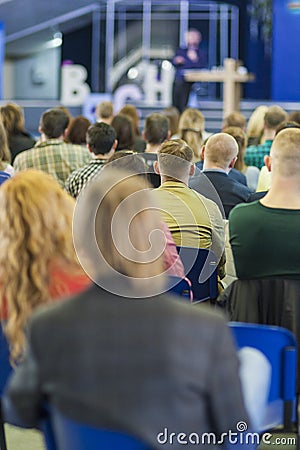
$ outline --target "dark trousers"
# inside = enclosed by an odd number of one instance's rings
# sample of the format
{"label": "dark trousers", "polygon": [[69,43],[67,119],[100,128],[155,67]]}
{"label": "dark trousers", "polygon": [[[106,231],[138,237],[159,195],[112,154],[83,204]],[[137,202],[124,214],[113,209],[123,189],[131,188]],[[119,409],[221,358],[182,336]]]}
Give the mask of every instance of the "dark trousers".
{"label": "dark trousers", "polygon": [[183,80],[175,80],[173,86],[172,104],[180,111],[180,113],[185,109],[188,103],[188,101],[191,89],[192,83],[187,82]]}

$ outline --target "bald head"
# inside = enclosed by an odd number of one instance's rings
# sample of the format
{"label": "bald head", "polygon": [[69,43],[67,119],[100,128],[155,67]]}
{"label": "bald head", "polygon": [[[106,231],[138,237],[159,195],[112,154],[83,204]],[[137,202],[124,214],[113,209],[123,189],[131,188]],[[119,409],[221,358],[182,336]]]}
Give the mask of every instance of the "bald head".
{"label": "bald head", "polygon": [[204,169],[217,168],[227,170],[233,166],[237,157],[238,153],[238,145],[235,139],[231,135],[224,133],[217,133],[210,137],[207,142],[205,146],[204,157]]}
{"label": "bald head", "polygon": [[271,165],[273,176],[277,174],[284,177],[288,177],[295,176],[299,177],[300,171],[300,129],[296,128],[288,128],[290,129],[285,129],[279,132],[275,138],[272,145],[270,154],[271,158]]}

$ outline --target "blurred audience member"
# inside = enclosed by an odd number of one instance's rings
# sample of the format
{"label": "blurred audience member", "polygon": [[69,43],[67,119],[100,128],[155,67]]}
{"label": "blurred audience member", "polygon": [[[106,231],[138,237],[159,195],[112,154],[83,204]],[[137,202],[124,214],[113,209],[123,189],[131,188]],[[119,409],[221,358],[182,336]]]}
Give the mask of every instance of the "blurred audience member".
{"label": "blurred audience member", "polygon": [[82,167],[72,172],[67,179],[65,185],[66,190],[72,197],[77,198],[83,188],[88,181],[100,171],[104,163],[106,163],[114,153],[117,146],[116,132],[113,127],[103,122],[97,122],[93,125],[90,125],[87,131],[86,136],[87,147],[93,156],[90,162]]}
{"label": "blurred audience member", "polygon": [[114,116],[114,112],[113,103],[109,101],[103,101],[97,105],[96,110],[97,122],[103,122],[109,125],[111,125],[112,120]]}
{"label": "blurred audience member", "polygon": [[295,122],[300,125],[300,111],[295,111],[291,112],[288,116],[288,119],[286,119],[290,122]]}
{"label": "blurred audience member", "polygon": [[118,114],[112,119],[111,126],[115,129],[117,136],[118,143],[116,151],[123,150],[133,150],[135,141],[135,135],[133,123],[131,119],[127,116],[122,114]]}
{"label": "blurred audience member", "polygon": [[245,132],[241,128],[231,126],[233,127],[228,127],[223,129],[223,133],[229,134],[234,137],[238,145],[239,149],[237,159],[235,163],[234,168],[238,170],[246,176],[247,181],[247,185],[251,191],[251,192],[255,192],[257,187],[258,179],[260,173],[258,168],[254,166],[246,166],[244,160],[247,144],[247,136]]}
{"label": "blurred audience member", "polygon": [[31,148],[35,145],[36,141],[25,129],[23,112],[21,107],[16,104],[12,103],[8,103],[4,106],[0,107],[0,118],[4,126],[5,130],[7,134],[8,144],[10,150],[11,156],[11,162],[13,163],[15,158],[19,153],[23,151]]}
{"label": "blurred audience member", "polygon": [[73,118],[69,126],[68,125],[68,130],[66,136],[65,142],[77,145],[86,145],[86,134],[87,130],[91,124],[91,123],[88,119],[83,116],[78,116],[74,118]]}
{"label": "blurred audience member", "polygon": [[287,119],[287,113],[280,107],[275,105],[270,107],[269,107],[264,117],[264,124],[263,143],[256,146],[252,145],[247,148],[244,160],[246,165],[251,166],[257,166],[260,170],[264,163],[264,156],[269,155],[272,143],[275,136],[276,129],[280,123]]}
{"label": "blurred audience member", "polygon": [[[39,423],[41,410],[46,396],[48,404],[59,408],[60,412],[75,421],[99,428],[119,430],[130,435],[134,434],[144,447],[159,448],[166,432],[179,437],[184,433],[188,436],[197,433],[200,437],[211,430],[218,436],[225,436],[240,423],[249,423],[242,396],[237,356],[230,331],[222,317],[204,307],[194,308],[165,293],[162,254],[165,243],[161,228],[160,216],[151,191],[146,189],[140,178],[123,176],[121,172],[103,171],[87,188],[77,204],[78,211],[75,233],[82,248],[83,258],[89,258],[97,284],[68,301],[45,308],[34,315],[29,326],[26,358],[16,369],[6,391],[6,399],[10,401],[22,425],[34,427]],[[96,221],[91,221],[94,212],[93,207],[97,207]],[[172,448],[171,442],[165,448]]]}
{"label": "blurred audience member", "polygon": [[89,162],[91,158],[90,152],[85,148],[80,145],[76,145],[64,142],[69,124],[69,119],[67,115],[63,110],[54,108],[46,111],[41,115],[39,130],[41,134],[41,138],[34,148],[24,151],[17,156],[14,162],[14,168],[16,172],[30,168],[35,168],[50,174],[63,186],[70,173]]}
{"label": "blurred audience member", "polygon": [[268,110],[268,107],[264,105],[260,105],[253,111],[248,121],[246,132],[247,132],[248,142],[248,146],[256,145],[262,144],[262,140],[264,131],[264,119],[265,115]]}
{"label": "blurred audience member", "polygon": [[31,169],[15,175],[12,179],[5,182],[0,188],[0,209],[4,213],[0,215],[0,267],[2,310],[2,317],[6,318],[5,332],[9,341],[12,360],[19,360],[23,355],[25,341],[24,334],[27,323],[32,311],[41,305],[85,289],[90,282],[77,260],[72,237],[72,225],[74,201],[59,185],[56,180],[42,172]]}
{"label": "blurred audience member", "polygon": [[238,111],[235,111],[225,117],[224,122],[223,120],[222,133],[224,130],[224,128],[231,127],[236,127],[240,128],[244,131],[245,131],[246,125],[246,119],[244,115]]}
{"label": "blurred audience member", "polygon": [[204,141],[203,134],[205,127],[205,120],[203,114],[198,110],[194,108],[187,108],[181,115],[179,120],[178,131],[178,135],[180,139],[184,140],[187,144],[193,151],[193,162],[196,162],[200,160],[200,154],[202,145]]}
{"label": "blurred audience member", "polygon": [[125,115],[129,117],[132,121],[134,129],[135,136],[135,140],[133,149],[138,152],[142,152],[144,151],[146,147],[146,143],[144,139],[142,137],[140,132],[139,119],[139,115],[137,109],[132,105],[124,105],[122,109],[119,112],[119,114]]}
{"label": "blurred audience member", "polygon": [[169,122],[166,116],[160,113],[152,113],[146,117],[145,123],[144,125],[143,136],[147,144],[145,152],[141,154],[147,164],[150,175],[151,182],[154,187],[158,187],[160,184],[160,176],[155,173],[153,165],[157,158],[157,152],[160,148],[161,144],[170,138]]}
{"label": "blurred audience member", "polygon": [[163,109],[162,114],[166,116],[169,120],[169,124],[170,138],[177,138],[178,128],[180,115],[179,111],[176,107],[172,106]]}
{"label": "blurred audience member", "polygon": [[7,139],[7,135],[3,125],[1,121],[0,122],[0,171],[8,173],[9,175],[13,175],[14,174],[14,170],[10,163],[11,161],[11,154],[8,145]]}

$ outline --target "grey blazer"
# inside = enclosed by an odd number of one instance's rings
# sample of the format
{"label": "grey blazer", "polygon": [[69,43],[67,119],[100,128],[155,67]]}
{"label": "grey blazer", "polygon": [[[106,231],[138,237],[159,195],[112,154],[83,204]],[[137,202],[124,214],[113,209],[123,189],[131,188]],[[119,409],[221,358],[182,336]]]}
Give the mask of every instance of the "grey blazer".
{"label": "grey blazer", "polygon": [[[37,426],[41,406],[46,400],[74,420],[80,421],[96,426],[115,429],[134,435],[153,448],[183,448],[173,437],[163,444],[159,443],[157,437],[160,432],[160,442],[172,433],[199,433],[236,431],[237,421],[248,421],[242,398],[238,374],[238,363],[231,335],[223,318],[203,306],[193,307],[168,295],[142,299],[130,299],[111,294],[94,284],[88,290],[66,301],[43,309],[34,314],[28,329],[28,350],[24,362],[18,366],[7,387],[6,394],[22,421],[29,426]],[[184,448],[194,448],[195,444],[187,444]]]}

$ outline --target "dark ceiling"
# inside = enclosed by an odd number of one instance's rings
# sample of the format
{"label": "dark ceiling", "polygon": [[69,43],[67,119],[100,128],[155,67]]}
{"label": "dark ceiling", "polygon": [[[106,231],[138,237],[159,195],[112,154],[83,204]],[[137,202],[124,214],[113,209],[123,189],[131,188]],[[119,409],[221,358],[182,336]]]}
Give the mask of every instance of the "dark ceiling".
{"label": "dark ceiling", "polygon": [[57,30],[66,33],[82,27],[92,22],[93,11],[105,3],[101,0],[6,0],[0,0],[0,20],[4,23],[6,39],[6,55],[11,57],[33,52],[38,50],[41,45],[50,39]]}

